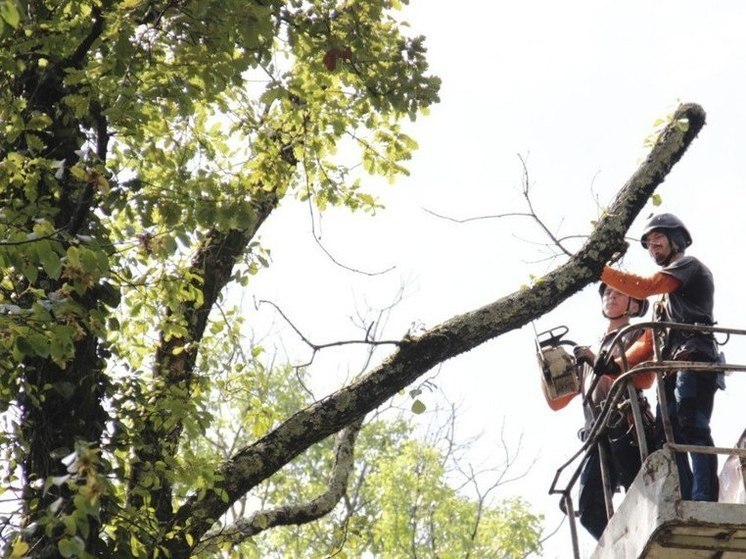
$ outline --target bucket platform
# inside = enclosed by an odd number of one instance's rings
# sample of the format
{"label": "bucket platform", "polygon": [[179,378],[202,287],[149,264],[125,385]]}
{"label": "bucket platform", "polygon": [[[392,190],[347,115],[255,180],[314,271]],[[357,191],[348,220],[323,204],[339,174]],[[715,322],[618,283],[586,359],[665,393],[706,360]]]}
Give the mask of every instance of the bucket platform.
{"label": "bucket platform", "polygon": [[[665,448],[651,454],[643,465],[621,504],[611,519],[591,558],[596,559],[717,559],[746,558],[746,504],[739,503],[686,501],[681,499],[674,449]],[[743,490],[743,467],[740,471],[740,483]]]}

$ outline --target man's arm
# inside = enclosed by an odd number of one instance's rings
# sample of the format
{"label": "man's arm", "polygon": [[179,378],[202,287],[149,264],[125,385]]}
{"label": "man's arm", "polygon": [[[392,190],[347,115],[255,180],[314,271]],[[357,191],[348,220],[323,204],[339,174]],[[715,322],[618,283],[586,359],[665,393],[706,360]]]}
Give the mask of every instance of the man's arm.
{"label": "man's arm", "polygon": [[671,275],[661,272],[657,272],[652,276],[646,277],[621,271],[605,265],[601,275],[601,281],[613,288],[626,294],[633,297],[642,299],[650,296],[674,292],[680,287],[681,283],[678,279]]}
{"label": "man's arm", "polygon": [[[652,329],[645,329],[642,336],[635,341],[625,352],[628,368],[630,369],[641,363],[652,359],[653,355],[653,333]],[[655,373],[651,370],[634,375],[632,379],[632,383],[636,388],[643,389],[651,388],[655,379]],[[621,369],[622,359],[617,359],[617,362]]]}
{"label": "man's arm", "polygon": [[[629,346],[625,352],[628,370],[643,362],[651,359],[653,355],[653,335],[651,329],[645,329],[642,336]],[[604,374],[616,379],[622,372],[626,372],[623,368],[623,359],[621,357],[611,360],[608,358],[603,358],[594,365],[594,372],[597,374]],[[651,387],[655,379],[655,373],[651,370],[634,375],[630,382],[637,388],[642,389],[646,389]]]}

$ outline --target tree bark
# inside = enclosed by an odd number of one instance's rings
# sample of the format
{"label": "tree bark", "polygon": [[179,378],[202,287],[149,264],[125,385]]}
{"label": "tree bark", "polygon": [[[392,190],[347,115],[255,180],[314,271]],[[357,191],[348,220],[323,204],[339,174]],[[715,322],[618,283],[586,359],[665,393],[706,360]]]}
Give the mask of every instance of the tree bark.
{"label": "tree bark", "polygon": [[[98,448],[108,417],[102,403],[110,381],[104,372],[105,361],[99,355],[100,344],[97,335],[81,325],[81,335],[75,342],[75,358],[62,367],[49,358],[29,357],[23,360],[22,373],[24,383],[36,389],[19,392],[17,399],[21,415],[20,434],[27,447],[21,466],[25,483],[23,492],[24,512],[29,526],[25,538],[36,548],[39,555],[53,557],[57,552],[56,539],[36,527],[36,519],[47,514],[47,507],[58,499],[65,502],[58,509],[68,512],[74,510],[73,493],[66,485],[46,487],[41,481],[67,474],[66,466],[59,459],[86,446]],[[53,60],[46,69],[38,66],[35,57],[29,57],[24,75],[10,86],[17,96],[25,98],[28,103],[27,116],[37,111],[54,117],[48,132],[44,156],[63,160],[66,169],[80,161],[79,150],[86,140],[81,121],[62,102],[65,96],[76,91],[74,86],[67,86],[63,80],[68,69],[80,67],[89,54],[91,46],[103,32],[104,23],[99,9],[93,8],[91,31],[70,56]],[[60,243],[67,249],[78,233],[90,233],[95,227],[95,218],[91,216],[92,185],[82,186],[67,173],[60,181],[59,193],[50,193],[47,186],[39,190],[43,196],[57,197],[57,208],[53,217],[55,229],[66,232]],[[85,314],[100,308],[104,313],[99,296],[101,284],[73,298]],[[61,289],[66,283],[65,278],[53,279],[41,272],[33,287],[47,295]],[[89,518],[88,550],[93,552],[98,544],[98,529],[101,519]],[[104,161],[108,137],[97,136],[100,159]],[[24,140],[19,140],[15,148],[24,153],[28,148]],[[33,223],[27,223],[27,230],[33,230]]]}

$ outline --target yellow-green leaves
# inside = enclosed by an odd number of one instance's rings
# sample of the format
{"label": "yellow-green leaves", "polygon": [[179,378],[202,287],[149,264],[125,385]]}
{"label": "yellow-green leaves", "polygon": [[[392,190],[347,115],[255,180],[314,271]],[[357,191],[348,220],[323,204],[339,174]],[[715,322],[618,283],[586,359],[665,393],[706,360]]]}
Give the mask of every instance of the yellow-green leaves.
{"label": "yellow-green leaves", "polygon": [[29,550],[29,545],[18,538],[13,544],[11,549],[11,553],[10,557],[13,559],[19,559],[26,556],[26,555]]}
{"label": "yellow-green leaves", "polygon": [[61,276],[70,281],[69,284],[76,293],[82,294],[96,284],[103,274],[108,272],[109,266],[107,255],[100,250],[91,249],[84,246],[71,246],[67,249],[64,261],[64,268]]}
{"label": "yellow-green leaves", "polygon": [[61,556],[66,558],[77,557],[81,556],[85,551],[85,542],[81,537],[77,536],[71,537],[64,537],[60,539],[57,546]]}
{"label": "yellow-green leaves", "polygon": [[0,0],[0,36],[10,31],[8,29],[12,30],[19,27],[21,20],[21,14],[17,0]]}
{"label": "yellow-green leaves", "polygon": [[413,401],[411,408],[412,412],[416,414],[420,414],[425,412],[426,410],[426,406],[421,400],[417,399]]}
{"label": "yellow-green leaves", "polygon": [[[670,111],[665,116],[657,118],[653,124],[653,131],[644,139],[644,146],[647,148],[652,148],[657,142],[661,133],[669,124],[673,122],[674,115],[674,111]],[[675,126],[678,131],[683,134],[687,132],[689,128],[689,120],[686,118],[682,118],[675,121]]]}

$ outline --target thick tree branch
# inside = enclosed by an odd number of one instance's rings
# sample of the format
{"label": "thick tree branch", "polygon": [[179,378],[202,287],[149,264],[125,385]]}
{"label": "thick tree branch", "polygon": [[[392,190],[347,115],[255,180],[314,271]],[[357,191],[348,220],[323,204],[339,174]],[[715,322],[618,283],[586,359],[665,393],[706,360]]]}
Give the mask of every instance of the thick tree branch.
{"label": "thick tree branch", "polygon": [[[198,341],[202,339],[210,311],[215,305],[221,291],[229,281],[237,259],[243,254],[259,228],[277,205],[278,200],[274,191],[261,191],[253,202],[255,217],[251,228],[224,232],[214,229],[207,234],[204,242],[193,258],[190,268],[191,277],[201,278],[195,281],[195,287],[201,291],[202,299],[199,305],[195,302],[185,303],[179,311],[185,316],[188,327],[188,335],[163,340],[157,351],[154,368],[156,376],[164,380],[165,390],[158,394],[158,398],[173,397],[173,389],[184,397],[188,397],[198,350]],[[175,450],[182,427],[181,421],[169,430],[164,430],[161,418],[149,418],[145,423],[142,435],[146,443],[138,454],[138,459],[130,476],[129,489],[133,489],[152,464]],[[164,523],[172,519],[172,493],[170,484],[164,479],[159,486],[150,490],[150,500],[155,506],[157,518]],[[130,491],[130,503],[139,503],[142,499],[141,493]]]}
{"label": "thick tree branch", "polygon": [[203,539],[210,546],[227,542],[237,544],[273,527],[285,525],[299,525],[319,519],[329,513],[345,495],[349,478],[354,466],[354,447],[356,438],[362,426],[362,417],[338,433],[334,451],[335,459],[326,491],[308,503],[286,506],[257,512],[249,518],[237,520],[232,526],[206,534]]}
{"label": "thick tree branch", "polygon": [[[250,446],[241,450],[220,468],[220,475],[224,480],[219,488],[229,495],[226,503],[217,490],[201,498],[192,497],[177,511],[176,522],[181,525],[189,525],[188,530],[197,542],[229,506],[312,445],[359,419],[438,364],[523,325],[550,311],[598,277],[604,265],[615,253],[626,250],[624,236],[645,204],[705,124],[705,113],[699,105],[687,104],[679,108],[646,159],[622,188],[581,249],[564,263],[528,288],[519,290],[481,308],[456,316],[415,338],[405,339],[403,345],[382,364],[355,382],[292,416],[277,428]],[[171,542],[172,558],[188,556],[190,546],[183,542]]]}
{"label": "thick tree branch", "polygon": [[93,24],[87,36],[81,42],[73,53],[63,61],[63,67],[81,68],[85,59],[93,45],[103,32],[105,23],[101,7],[94,5],[91,12]]}

